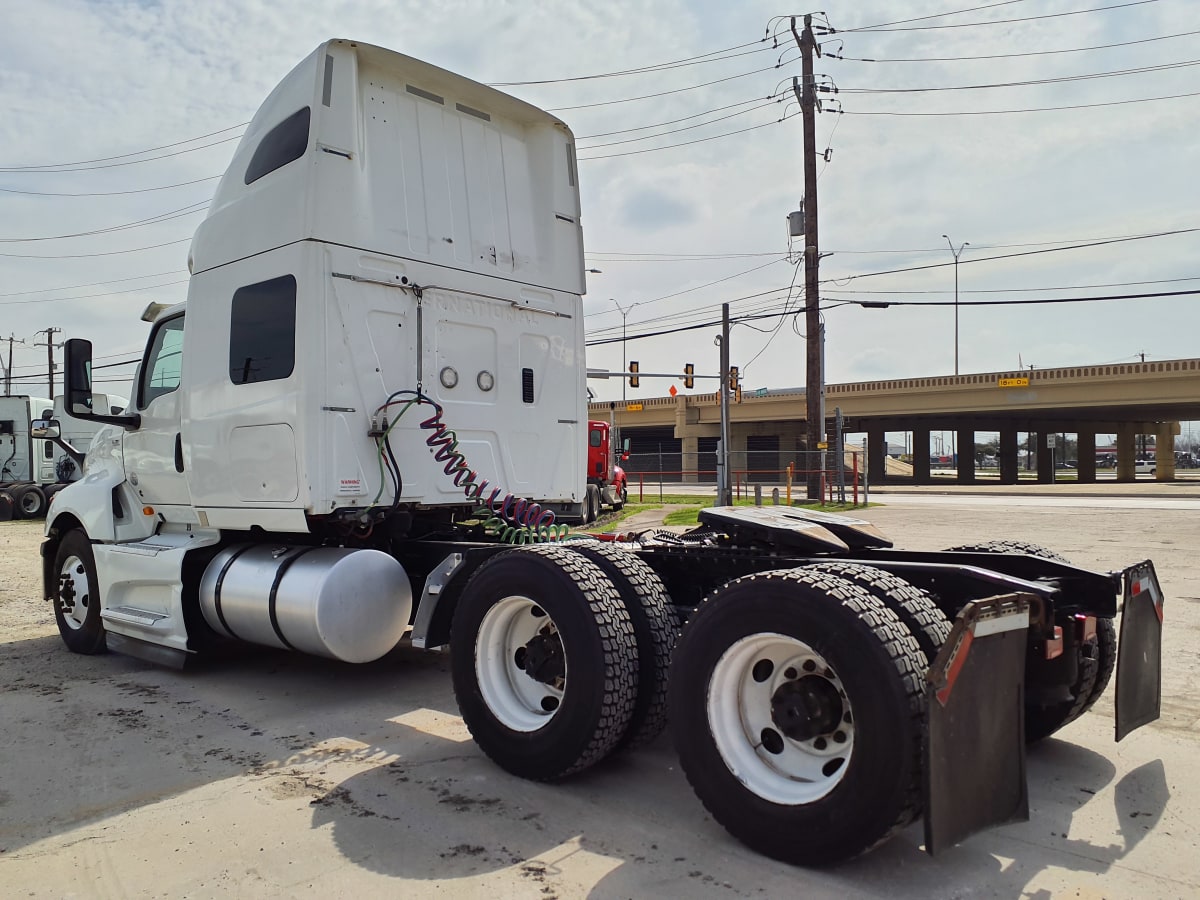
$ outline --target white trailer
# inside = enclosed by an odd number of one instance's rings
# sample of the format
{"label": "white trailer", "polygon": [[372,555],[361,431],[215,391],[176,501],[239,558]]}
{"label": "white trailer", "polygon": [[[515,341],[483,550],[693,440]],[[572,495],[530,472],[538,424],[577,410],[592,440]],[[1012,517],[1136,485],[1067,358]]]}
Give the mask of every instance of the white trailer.
{"label": "white trailer", "polygon": [[[86,449],[99,428],[95,423],[78,420],[65,412],[62,395],[53,400],[28,395],[0,396],[0,490],[10,498],[12,513],[21,518],[36,518],[45,514],[49,501],[58,490],[82,476],[82,465],[60,442],[36,436],[30,424],[35,420],[54,419],[60,422],[61,440],[75,448]],[[95,408],[117,413],[124,407],[124,399],[98,394],[94,398]]]}
{"label": "white trailer", "polygon": [[[346,39],[327,41],[283,79],[251,121],[191,246],[187,304],[147,309],[152,328],[129,408],[122,416],[96,412],[90,392],[91,344],[67,341],[66,383],[70,414],[107,426],[89,447],[86,478],[56,495],[43,544],[45,590],[66,646],[79,654],[116,650],[180,667],[213,645],[234,640],[359,662],[381,658],[407,635],[415,648],[449,646],[456,700],[476,743],[504,769],[527,778],[553,781],[650,741],[670,722],[685,772],[714,817],[754,849],[795,863],[829,863],[865,851],[923,814],[931,852],[981,828],[1025,816],[1024,737],[1041,738],[1082,714],[1103,692],[1119,656],[1118,736],[1157,716],[1162,597],[1149,561],[1114,573],[1086,572],[1026,544],[981,544],[939,554],[900,551],[865,521],[801,511],[706,510],[701,531],[618,542],[568,540],[554,513],[578,514],[585,495],[586,425],[582,239],[573,135],[563,122],[516,99],[406,56]],[[1124,597],[1120,654],[1113,622]]]}

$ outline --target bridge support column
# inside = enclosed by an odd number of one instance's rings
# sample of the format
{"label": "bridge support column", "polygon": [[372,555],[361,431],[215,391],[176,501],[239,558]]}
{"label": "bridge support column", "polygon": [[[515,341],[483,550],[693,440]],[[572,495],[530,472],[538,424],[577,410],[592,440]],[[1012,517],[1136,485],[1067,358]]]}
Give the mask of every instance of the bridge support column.
{"label": "bridge support column", "polygon": [[959,428],[957,432],[956,447],[957,458],[956,463],[956,479],[958,484],[973,484],[975,480],[975,433],[973,428]]}
{"label": "bridge support column", "polygon": [[926,427],[914,427],[912,431],[912,456],[913,480],[915,484],[927,484],[931,483],[930,470],[930,429]]}
{"label": "bridge support column", "polygon": [[1037,433],[1036,442],[1037,480],[1040,483],[1053,483],[1055,474],[1054,461],[1047,443],[1048,433],[1043,431]]}
{"label": "bridge support column", "polygon": [[683,436],[681,440],[681,467],[683,471],[682,478],[682,483],[697,483],[698,479],[697,471],[699,467],[698,437],[692,436]]}
{"label": "bridge support column", "polygon": [[1130,482],[1135,480],[1136,428],[1133,424],[1127,423],[1118,424],[1117,437],[1117,482]]}
{"label": "bridge support column", "polygon": [[867,431],[867,473],[870,484],[883,484],[886,479],[886,460],[887,452],[886,435],[882,426],[868,426]]}
{"label": "bridge support column", "polygon": [[1079,483],[1096,483],[1096,436],[1094,431],[1080,431],[1076,433],[1077,441],[1077,475]]}
{"label": "bridge support column", "polygon": [[1000,429],[999,436],[999,479],[1001,484],[1017,484],[1019,477],[1019,472],[1017,438],[1016,428],[1008,427]]}
{"label": "bridge support column", "polygon": [[1163,422],[1156,425],[1156,481],[1173,481],[1176,475],[1175,470],[1174,438],[1181,433],[1180,422]]}

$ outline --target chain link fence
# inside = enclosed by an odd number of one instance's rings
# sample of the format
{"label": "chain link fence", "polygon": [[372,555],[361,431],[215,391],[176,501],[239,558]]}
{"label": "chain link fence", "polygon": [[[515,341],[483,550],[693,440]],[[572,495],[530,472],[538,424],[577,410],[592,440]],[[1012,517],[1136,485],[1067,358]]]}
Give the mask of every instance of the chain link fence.
{"label": "chain link fence", "polygon": [[[772,502],[777,490],[780,504],[807,500],[809,482],[823,503],[866,504],[868,489],[864,454],[857,450],[846,450],[842,467],[837,466],[837,454],[829,451],[790,451],[733,451],[729,454],[730,476],[729,481],[735,501],[763,496],[766,503]],[[718,456],[715,451],[690,453],[661,448],[654,452],[633,452],[621,461],[627,477],[630,500],[655,501],[669,494],[716,494],[718,483]]]}

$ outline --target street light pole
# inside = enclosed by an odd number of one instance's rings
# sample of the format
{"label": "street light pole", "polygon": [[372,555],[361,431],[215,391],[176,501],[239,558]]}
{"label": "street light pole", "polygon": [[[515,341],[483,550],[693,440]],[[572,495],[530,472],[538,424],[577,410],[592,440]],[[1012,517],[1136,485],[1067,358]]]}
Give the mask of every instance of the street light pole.
{"label": "street light pole", "polygon": [[969,246],[969,242],[963,242],[956,251],[947,234],[941,235],[947,240],[954,259],[955,288],[954,311],[954,375],[959,375],[959,299],[958,268],[959,258],[965,247]]}
{"label": "street light pole", "polygon": [[628,380],[626,352],[626,323],[628,314],[638,303],[632,303],[624,309],[614,298],[610,298],[614,305],[622,316],[622,402],[626,401],[626,387]]}

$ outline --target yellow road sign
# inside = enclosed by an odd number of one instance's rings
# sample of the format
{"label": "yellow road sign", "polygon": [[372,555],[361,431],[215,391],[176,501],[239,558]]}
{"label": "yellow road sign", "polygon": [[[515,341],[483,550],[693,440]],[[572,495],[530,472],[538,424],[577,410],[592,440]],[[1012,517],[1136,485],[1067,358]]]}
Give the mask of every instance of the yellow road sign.
{"label": "yellow road sign", "polygon": [[1019,376],[1017,377],[1002,377],[998,378],[998,387],[1002,388],[1025,387],[1029,386],[1030,380],[1028,376]]}
{"label": "yellow road sign", "polygon": [[625,408],[627,412],[643,411],[643,404],[639,402],[631,402],[626,404]]}

